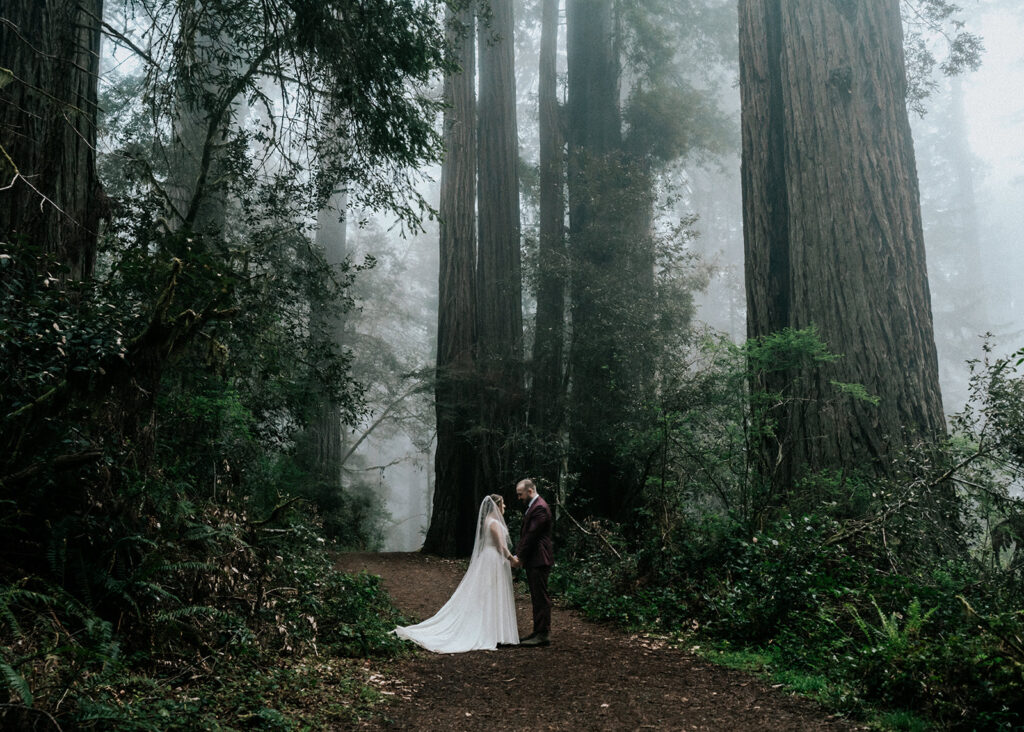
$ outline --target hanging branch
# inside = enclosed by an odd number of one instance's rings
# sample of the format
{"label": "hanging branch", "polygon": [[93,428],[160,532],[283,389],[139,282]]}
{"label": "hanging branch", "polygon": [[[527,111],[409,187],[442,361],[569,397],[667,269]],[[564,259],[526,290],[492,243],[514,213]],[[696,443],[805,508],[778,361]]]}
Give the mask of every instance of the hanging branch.
{"label": "hanging branch", "polygon": [[607,539],[603,534],[595,529],[594,531],[589,531],[576,520],[568,511],[562,503],[555,501],[556,504],[582,533],[591,537],[595,536],[601,540],[604,544],[614,555],[617,559],[621,560],[622,558],[620,554],[615,548]]}
{"label": "hanging branch", "polygon": [[986,456],[985,441],[983,436],[975,451],[955,465],[946,470],[939,476],[925,485],[921,491],[891,505],[873,518],[855,523],[851,522],[843,529],[822,543],[822,546],[831,546],[864,532],[905,508],[918,502],[927,491],[937,487],[948,480],[953,479],[956,473],[979,458]]}
{"label": "hanging branch", "polygon": [[389,414],[410,396],[415,393],[427,389],[423,384],[417,384],[399,396],[388,405],[375,420],[360,436],[343,457],[341,461],[342,467],[346,463],[362,443],[386,418]]}
{"label": "hanging branch", "polygon": [[956,597],[961,601],[968,615],[976,619],[986,630],[1004,643],[1010,652],[1010,660],[1019,668],[1024,667],[1024,640],[1020,637],[993,624],[990,619],[979,614],[961,594]]}
{"label": "hanging branch", "polygon": [[272,522],[282,513],[298,501],[307,500],[300,496],[296,496],[276,506],[266,518],[251,523],[252,527],[257,528]]}
{"label": "hanging branch", "polygon": [[43,471],[48,465],[56,471],[62,471],[71,469],[80,465],[99,460],[104,455],[101,450],[92,449],[77,453],[57,456],[48,463],[37,463],[16,472],[0,478],[0,487],[7,488],[25,481]]}
{"label": "hanging branch", "polygon": [[104,360],[99,371],[104,377],[96,384],[85,383],[85,388],[69,379],[65,379],[42,395],[6,415],[7,420],[30,416],[46,405],[55,410],[76,389],[97,391],[101,388],[120,382],[125,374],[131,372],[154,357],[161,363],[168,361],[180,352],[189,341],[192,335],[209,322],[229,319],[239,312],[238,308],[216,309],[216,300],[198,312],[192,309],[186,309],[173,317],[167,316],[177,288],[178,278],[185,264],[176,257],[172,262],[170,276],[155,305],[153,313],[145,330],[130,341],[126,351],[113,354]]}

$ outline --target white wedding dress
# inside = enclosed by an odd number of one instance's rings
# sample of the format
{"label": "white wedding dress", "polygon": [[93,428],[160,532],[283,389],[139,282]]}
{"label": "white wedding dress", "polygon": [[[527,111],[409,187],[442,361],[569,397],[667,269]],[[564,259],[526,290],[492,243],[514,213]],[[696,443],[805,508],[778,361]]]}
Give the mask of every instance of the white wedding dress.
{"label": "white wedding dress", "polygon": [[456,653],[477,650],[493,650],[499,644],[518,644],[519,640],[510,564],[507,559],[509,534],[500,510],[491,498],[487,496],[481,505],[473,554],[465,575],[449,600],[434,616],[416,625],[396,628],[394,632],[400,637],[410,640],[431,651],[439,653]]}

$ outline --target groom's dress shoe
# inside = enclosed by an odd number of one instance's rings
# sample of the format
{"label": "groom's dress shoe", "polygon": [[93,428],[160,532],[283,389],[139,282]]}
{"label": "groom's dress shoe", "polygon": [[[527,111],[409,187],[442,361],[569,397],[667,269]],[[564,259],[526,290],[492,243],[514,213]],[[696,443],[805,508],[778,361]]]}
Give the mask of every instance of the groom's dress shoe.
{"label": "groom's dress shoe", "polygon": [[538,633],[528,637],[520,642],[520,646],[537,647],[548,646],[550,643],[547,633]]}
{"label": "groom's dress shoe", "polygon": [[520,639],[520,644],[535,637],[537,634],[534,632]]}

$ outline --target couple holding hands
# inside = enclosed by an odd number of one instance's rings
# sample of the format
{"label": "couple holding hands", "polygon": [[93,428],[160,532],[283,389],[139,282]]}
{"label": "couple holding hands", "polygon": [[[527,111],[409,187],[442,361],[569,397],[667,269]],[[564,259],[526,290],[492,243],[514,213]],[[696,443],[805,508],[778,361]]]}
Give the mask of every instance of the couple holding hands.
{"label": "couple holding hands", "polygon": [[[517,497],[527,506],[522,525],[521,535],[514,554],[509,548],[509,533],[504,520],[505,505],[501,495],[493,494],[483,498],[478,516],[475,542],[469,566],[462,580],[446,604],[432,617],[416,625],[396,628],[395,633],[433,652],[452,653],[496,648],[500,645],[548,646],[552,602],[548,592],[548,578],[553,560],[552,517],[549,505],[539,496],[532,480],[524,478],[516,486]],[[525,566],[533,610],[533,633],[520,641],[517,625],[511,569]]]}

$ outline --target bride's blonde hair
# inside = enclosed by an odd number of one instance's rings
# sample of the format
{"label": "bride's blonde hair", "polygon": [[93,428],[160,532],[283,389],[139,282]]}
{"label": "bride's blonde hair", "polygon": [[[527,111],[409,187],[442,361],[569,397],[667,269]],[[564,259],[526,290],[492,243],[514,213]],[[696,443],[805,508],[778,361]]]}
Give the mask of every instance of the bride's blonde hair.
{"label": "bride's blonde hair", "polygon": [[499,509],[504,506],[504,500],[500,494],[490,494],[489,496],[499,508]]}

